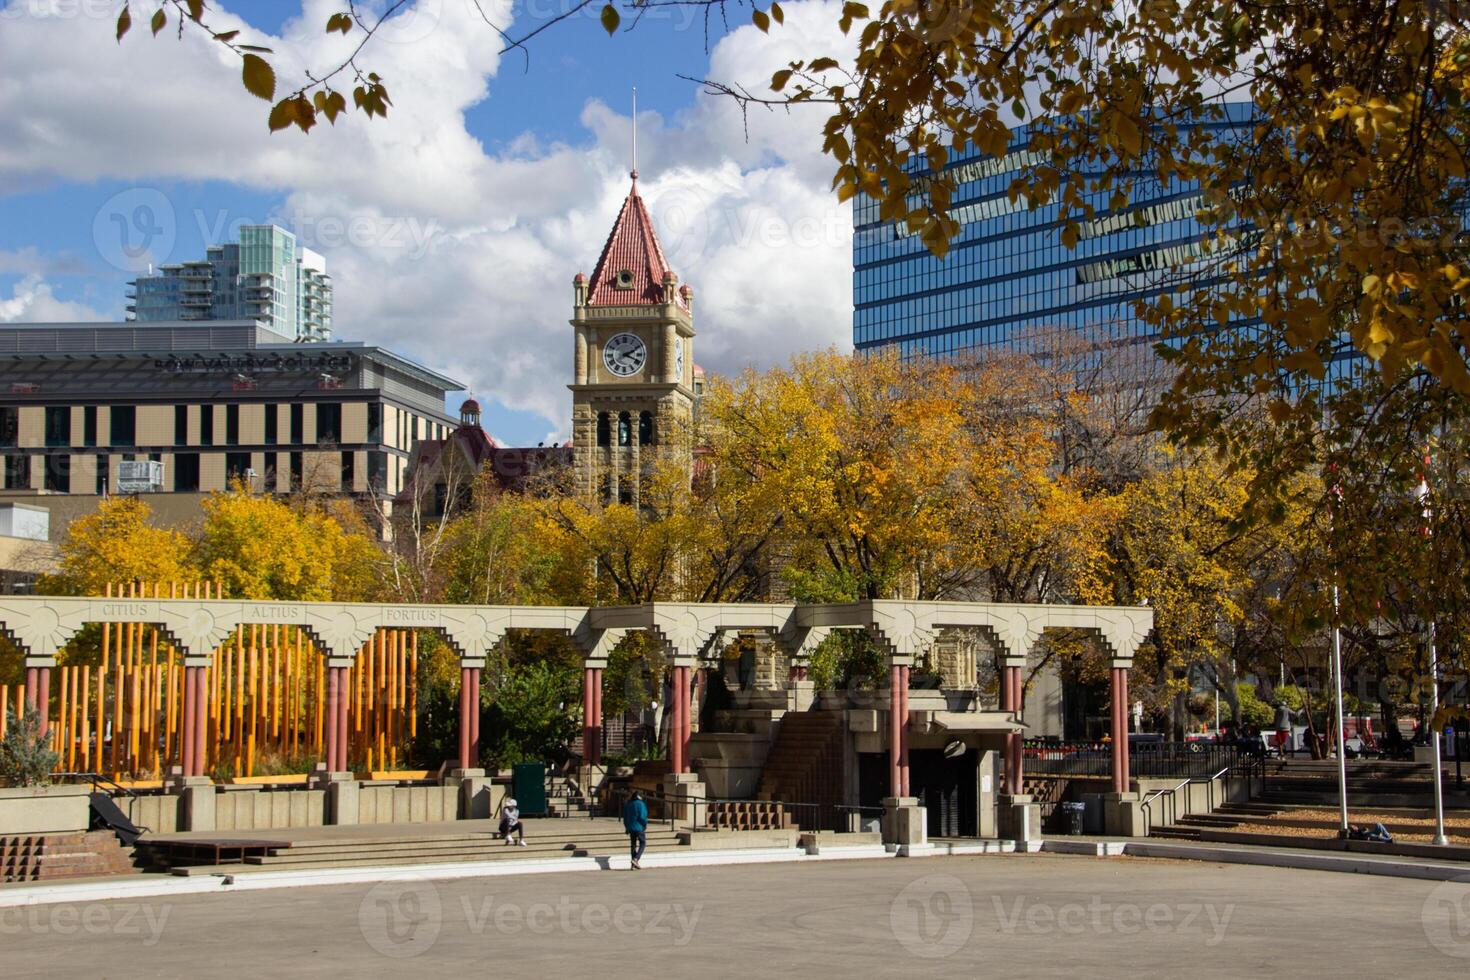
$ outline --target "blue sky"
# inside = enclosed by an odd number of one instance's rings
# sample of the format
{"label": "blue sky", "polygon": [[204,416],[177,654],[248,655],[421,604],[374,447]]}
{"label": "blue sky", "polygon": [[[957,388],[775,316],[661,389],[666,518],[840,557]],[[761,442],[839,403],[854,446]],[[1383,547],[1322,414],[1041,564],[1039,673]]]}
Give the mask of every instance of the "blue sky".
{"label": "blue sky", "polygon": [[[137,29],[118,46],[109,17],[57,16],[54,0],[0,1],[0,320],[122,319],[129,261],[118,251],[119,222],[141,213],[157,216],[147,261],[194,259],[237,224],[274,220],[325,254],[337,288],[337,337],[382,343],[466,382],[488,405],[486,427],[511,445],[565,437],[569,428],[570,278],[590,270],[626,189],[631,88],[638,86],[641,187],[678,271],[696,290],[697,360],[715,372],[767,365],[801,349],[850,341],[850,216],[826,191],[831,167],[819,154],[820,116],[756,118],[748,140],[738,110],[678,75],[758,83],[796,53],[833,52],[832,5],[801,0],[788,8],[788,30],[772,42],[747,25],[712,24],[707,48],[703,20],[681,7],[652,12],[636,29],[607,37],[592,7],[535,38],[529,53],[499,56],[499,39],[473,12],[472,0],[417,0],[395,29],[370,45],[364,61],[384,75],[396,104],[386,121],[353,115],[307,135],[266,133],[264,104],[241,91],[235,64],[204,39],[149,38],[141,26],[154,0],[134,0]],[[211,14],[224,26],[238,16],[272,48],[284,82],[299,65],[324,66],[334,52],[319,28],[341,0],[234,0]],[[486,11],[518,35],[567,7],[567,0],[484,1]],[[76,0],[74,7],[103,6],[110,0]]]}

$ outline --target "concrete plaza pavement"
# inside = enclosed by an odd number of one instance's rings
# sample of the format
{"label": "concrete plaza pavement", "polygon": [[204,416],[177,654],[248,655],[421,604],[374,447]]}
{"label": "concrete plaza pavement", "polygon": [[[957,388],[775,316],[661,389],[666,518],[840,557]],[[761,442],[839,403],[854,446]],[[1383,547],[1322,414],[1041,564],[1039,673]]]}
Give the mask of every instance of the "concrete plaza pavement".
{"label": "concrete plaza pavement", "polygon": [[1470,964],[1470,884],[1165,860],[1056,856],[1043,854],[662,869],[610,874],[543,875],[332,886],[0,909],[0,972],[9,977],[252,976],[421,976],[439,970],[500,976],[736,977],[901,975],[1055,977],[1380,975],[1445,976]]}

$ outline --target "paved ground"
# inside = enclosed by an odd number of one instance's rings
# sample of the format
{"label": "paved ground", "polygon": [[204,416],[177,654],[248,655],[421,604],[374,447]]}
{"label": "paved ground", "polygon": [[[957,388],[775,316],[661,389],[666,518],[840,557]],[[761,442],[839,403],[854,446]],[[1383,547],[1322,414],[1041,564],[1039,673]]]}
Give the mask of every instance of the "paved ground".
{"label": "paved ground", "polygon": [[508,977],[595,975],[620,977],[911,976],[1125,977],[1362,976],[1434,976],[1462,972],[1470,959],[1470,885],[1187,862],[1026,855],[703,868],[289,889],[171,899],[0,909],[0,974],[7,976],[419,976],[438,970]]}

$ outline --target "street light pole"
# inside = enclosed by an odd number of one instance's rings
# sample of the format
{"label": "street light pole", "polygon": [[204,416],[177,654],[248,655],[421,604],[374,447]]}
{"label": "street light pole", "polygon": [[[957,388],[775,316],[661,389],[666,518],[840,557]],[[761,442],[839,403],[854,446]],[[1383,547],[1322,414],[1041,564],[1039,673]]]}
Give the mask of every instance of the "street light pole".
{"label": "street light pole", "polygon": [[[1332,672],[1335,700],[1335,719],[1337,746],[1339,805],[1341,837],[1346,838],[1349,830],[1346,775],[1346,756],[1344,732],[1340,623],[1338,585],[1333,583],[1333,606],[1334,610]],[[1306,707],[1310,712],[1310,701]]]}
{"label": "street light pole", "polygon": [[1436,831],[1433,843],[1437,845],[1448,845],[1445,829],[1443,802],[1441,742],[1439,728],[1436,722],[1439,707],[1437,643],[1436,623],[1431,619],[1430,628],[1429,659],[1429,669],[1431,681],[1430,734],[1432,749]]}

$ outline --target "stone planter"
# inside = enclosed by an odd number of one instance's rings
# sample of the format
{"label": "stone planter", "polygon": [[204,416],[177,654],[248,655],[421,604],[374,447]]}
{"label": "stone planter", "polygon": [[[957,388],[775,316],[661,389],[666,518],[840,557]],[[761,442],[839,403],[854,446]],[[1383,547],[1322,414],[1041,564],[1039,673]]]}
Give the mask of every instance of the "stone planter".
{"label": "stone planter", "polygon": [[0,788],[0,836],[86,831],[90,824],[89,787],[80,785],[54,785],[31,787]]}

